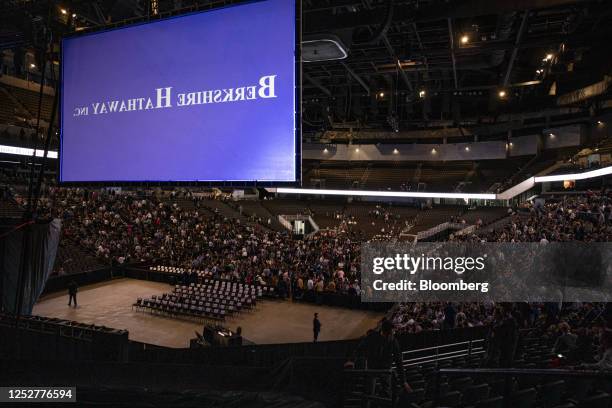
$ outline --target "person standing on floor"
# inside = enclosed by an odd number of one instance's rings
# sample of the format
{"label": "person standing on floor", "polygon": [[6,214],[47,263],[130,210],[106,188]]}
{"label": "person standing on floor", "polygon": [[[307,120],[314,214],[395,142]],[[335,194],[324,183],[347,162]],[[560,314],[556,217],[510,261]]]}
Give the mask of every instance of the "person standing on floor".
{"label": "person standing on floor", "polygon": [[322,325],[318,318],[318,313],[314,313],[313,324],[313,342],[317,342],[317,341],[321,328]]}
{"label": "person standing on floor", "polygon": [[71,306],[73,299],[74,301],[74,306],[76,309],[77,305],[77,301],[76,294],[77,296],[78,287],[77,283],[73,280],[68,284],[69,301],[68,305]]}

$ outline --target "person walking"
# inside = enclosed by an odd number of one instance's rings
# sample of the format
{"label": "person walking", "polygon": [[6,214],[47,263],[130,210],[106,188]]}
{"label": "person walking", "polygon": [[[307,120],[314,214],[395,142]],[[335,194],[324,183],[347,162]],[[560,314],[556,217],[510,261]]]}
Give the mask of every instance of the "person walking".
{"label": "person walking", "polygon": [[322,325],[318,318],[318,313],[314,313],[313,324],[313,342],[317,342],[318,338],[321,328]]}
{"label": "person walking", "polygon": [[76,294],[77,296],[78,287],[77,283],[73,280],[68,284],[69,301],[68,305],[71,306],[73,299],[74,301],[74,306],[76,309],[77,305],[77,301]]}

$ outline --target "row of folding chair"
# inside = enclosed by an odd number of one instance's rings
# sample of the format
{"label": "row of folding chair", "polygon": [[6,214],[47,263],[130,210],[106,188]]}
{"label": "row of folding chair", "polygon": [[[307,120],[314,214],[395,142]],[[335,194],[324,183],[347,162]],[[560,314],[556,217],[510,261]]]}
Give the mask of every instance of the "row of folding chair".
{"label": "row of folding chair", "polygon": [[236,312],[230,307],[224,307],[225,305],[214,307],[209,307],[190,304],[183,304],[166,301],[149,299],[138,299],[134,306],[138,308],[143,308],[164,313],[171,315],[181,315],[197,317],[202,317],[223,320],[228,314]]}
{"label": "row of folding chair", "polygon": [[223,299],[210,299],[206,300],[196,299],[195,297],[189,298],[181,297],[172,295],[168,297],[168,301],[179,303],[190,304],[209,307],[214,307],[223,305],[232,306],[236,311],[240,311],[243,307],[243,303],[240,301],[231,300]]}

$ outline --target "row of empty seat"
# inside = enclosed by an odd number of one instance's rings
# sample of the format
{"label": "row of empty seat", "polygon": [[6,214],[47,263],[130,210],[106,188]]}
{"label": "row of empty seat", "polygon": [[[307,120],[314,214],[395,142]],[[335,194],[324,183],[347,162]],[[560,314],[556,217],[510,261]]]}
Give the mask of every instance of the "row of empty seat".
{"label": "row of empty seat", "polygon": [[258,298],[272,294],[274,288],[262,287],[234,282],[230,282],[210,279],[206,279],[201,283],[186,285],[176,285],[171,293],[165,293],[159,296],[155,295],[146,299],[138,298],[133,306],[139,310],[147,310],[153,313],[158,313],[174,316],[195,317],[195,318],[224,320],[226,317],[247,309],[255,308]]}

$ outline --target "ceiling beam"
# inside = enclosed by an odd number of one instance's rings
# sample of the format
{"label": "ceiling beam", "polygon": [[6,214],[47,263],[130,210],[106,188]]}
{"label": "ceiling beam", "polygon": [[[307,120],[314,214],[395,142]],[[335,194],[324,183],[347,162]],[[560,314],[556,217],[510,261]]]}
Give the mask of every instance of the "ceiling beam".
{"label": "ceiling beam", "polygon": [[502,87],[506,87],[509,82],[511,72],[518,53],[519,48],[522,41],[523,35],[528,25],[527,23],[530,12],[529,10],[526,10],[523,15],[520,27],[516,37],[515,45],[512,51],[506,72],[503,79],[502,83]]}
{"label": "ceiling beam", "polygon": [[[394,11],[393,22],[407,21],[412,22],[418,22],[439,21],[450,18],[469,18],[487,15],[498,15],[527,10],[537,10],[578,4],[587,2],[590,0],[512,0],[502,1],[480,0],[471,0],[471,1],[436,3],[431,6],[422,6],[417,9],[410,5],[394,5]],[[353,13],[337,14],[332,14],[327,11],[311,14],[305,24],[304,31],[309,32],[319,32],[334,29],[341,29],[372,26],[384,20],[386,13],[384,8],[380,7],[371,10],[367,9]]]}
{"label": "ceiling beam", "polygon": [[410,91],[413,91],[413,88],[411,82],[403,68],[400,60],[396,54],[386,35],[383,35],[383,43],[384,43],[400,74],[404,82]]}
{"label": "ceiling beam", "polygon": [[317,79],[312,77],[307,73],[303,73],[303,77],[326,95],[330,97],[332,96],[332,93],[328,88],[321,84],[321,82]]}
{"label": "ceiling beam", "polygon": [[365,83],[361,77],[344,62],[340,62],[345,68],[350,75],[361,85],[366,92],[369,97],[370,95],[370,90],[369,86]]}
{"label": "ceiling beam", "polygon": [[447,20],[449,39],[450,50],[452,62],[452,68],[453,72],[454,84],[455,89],[459,88],[458,87],[458,84],[456,64],[455,48],[454,41],[454,35],[452,27],[452,18],[448,18]]}

